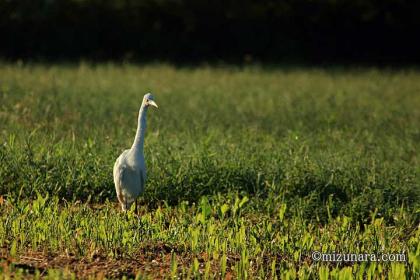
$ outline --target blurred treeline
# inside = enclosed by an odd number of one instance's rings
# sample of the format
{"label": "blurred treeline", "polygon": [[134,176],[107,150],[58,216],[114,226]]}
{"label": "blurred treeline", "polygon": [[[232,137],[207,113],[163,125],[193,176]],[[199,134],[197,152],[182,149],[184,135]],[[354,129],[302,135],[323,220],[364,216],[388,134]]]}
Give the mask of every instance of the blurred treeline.
{"label": "blurred treeline", "polygon": [[244,0],[240,1],[226,0],[73,0],[0,0],[0,56],[4,58],[20,58],[65,59],[81,58],[96,59],[167,59],[177,61],[215,60],[232,61],[267,61],[276,62],[287,61],[310,62],[333,62],[420,63],[420,1],[396,0],[292,0],[282,1],[266,0],[258,1]]}

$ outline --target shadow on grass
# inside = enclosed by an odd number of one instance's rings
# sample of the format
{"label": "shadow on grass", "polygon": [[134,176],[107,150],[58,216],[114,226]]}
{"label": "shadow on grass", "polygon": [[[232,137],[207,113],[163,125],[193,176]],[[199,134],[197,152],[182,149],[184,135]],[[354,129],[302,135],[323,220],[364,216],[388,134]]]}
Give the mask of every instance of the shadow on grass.
{"label": "shadow on grass", "polygon": [[[277,203],[287,203],[289,210],[292,206],[305,218],[317,218],[323,220],[340,215],[346,215],[364,222],[374,212],[390,221],[403,205],[413,215],[413,220],[418,219],[415,210],[419,206],[420,196],[416,181],[416,176],[412,176],[403,169],[395,169],[390,173],[378,172],[374,174],[379,179],[374,183],[369,182],[368,178],[371,174],[369,169],[357,167],[348,169],[332,176],[334,170],[320,168],[313,170],[303,164],[292,168],[283,169],[257,170],[251,164],[247,166],[231,163],[220,165],[201,156],[188,163],[161,164],[165,169],[160,169],[156,166],[151,168],[154,172],[147,184],[146,191],[142,197],[142,201],[152,208],[165,202],[171,205],[176,205],[183,201],[198,202],[204,196],[213,196],[217,194],[224,196],[247,196],[264,211],[264,207],[275,208]],[[65,154],[59,157],[35,157],[30,149],[22,151],[9,150],[0,145],[0,158],[2,162],[0,169],[2,180],[0,192],[18,199],[35,198],[37,194],[55,196],[68,201],[80,200],[101,203],[108,199],[116,202],[114,186],[110,170],[106,168],[92,156],[88,156],[80,158]]]}

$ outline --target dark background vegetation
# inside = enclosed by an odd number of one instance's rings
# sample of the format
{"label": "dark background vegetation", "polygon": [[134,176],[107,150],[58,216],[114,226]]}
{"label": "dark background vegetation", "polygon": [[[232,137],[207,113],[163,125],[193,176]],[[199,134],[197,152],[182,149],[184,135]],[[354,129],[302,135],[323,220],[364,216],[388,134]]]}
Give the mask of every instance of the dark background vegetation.
{"label": "dark background vegetation", "polygon": [[390,0],[331,0],[243,1],[221,0],[209,1],[185,0],[106,0],[24,0],[18,1],[0,0],[0,31],[1,35],[0,56],[7,59],[27,58],[52,60],[87,59],[167,60],[177,62],[212,61],[243,62],[275,62],[332,63],[418,64],[420,60],[420,44],[418,39],[420,27],[420,1]]}

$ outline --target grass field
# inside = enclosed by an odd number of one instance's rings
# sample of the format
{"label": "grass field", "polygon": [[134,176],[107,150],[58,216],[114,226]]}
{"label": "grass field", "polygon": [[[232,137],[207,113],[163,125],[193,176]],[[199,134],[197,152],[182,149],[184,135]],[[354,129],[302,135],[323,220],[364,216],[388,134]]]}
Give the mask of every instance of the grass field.
{"label": "grass field", "polygon": [[[420,279],[420,74],[419,70],[331,69],[281,69],[252,66],[243,68],[225,67],[176,68],[168,65],[139,66],[106,64],[94,65],[27,65],[2,63],[0,67],[0,271],[4,278],[46,277],[50,279],[75,278],[126,278],[273,279]],[[148,176],[146,191],[140,201],[140,215],[122,213],[117,205],[112,176],[112,167],[117,156],[132,144],[136,128],[138,111],[144,92],[153,92],[160,109],[149,111],[145,148]],[[404,253],[406,262],[377,262],[371,261],[321,262],[311,258],[313,251],[362,254]]]}

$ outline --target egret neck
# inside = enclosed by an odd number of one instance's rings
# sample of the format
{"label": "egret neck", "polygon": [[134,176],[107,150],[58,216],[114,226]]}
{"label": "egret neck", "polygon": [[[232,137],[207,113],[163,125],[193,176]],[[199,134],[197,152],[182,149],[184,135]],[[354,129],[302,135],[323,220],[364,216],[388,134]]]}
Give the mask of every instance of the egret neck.
{"label": "egret neck", "polygon": [[144,101],[139,111],[138,124],[135,138],[132,146],[131,149],[135,154],[143,154],[143,150],[144,142],[146,127],[146,119],[147,107],[149,106],[145,106]]}

